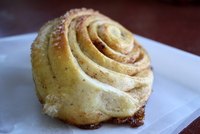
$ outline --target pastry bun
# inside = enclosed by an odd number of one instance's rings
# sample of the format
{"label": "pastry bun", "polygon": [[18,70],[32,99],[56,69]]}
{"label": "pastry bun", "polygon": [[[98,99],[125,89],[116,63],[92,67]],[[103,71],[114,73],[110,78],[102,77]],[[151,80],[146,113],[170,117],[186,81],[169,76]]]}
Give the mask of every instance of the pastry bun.
{"label": "pastry bun", "polygon": [[64,15],[46,23],[40,30],[37,37],[32,45],[31,52],[32,69],[37,95],[43,107],[43,112],[49,116],[54,117],[71,124],[84,128],[97,128],[101,122],[106,122],[111,121],[115,123],[128,123],[132,126],[141,126],[144,115],[144,107],[150,95],[152,90],[153,74],[150,65],[150,59],[147,53],[140,44],[134,37],[132,33],[116,22],[94,10],[82,8],[83,9],[74,9],[69,11]]}

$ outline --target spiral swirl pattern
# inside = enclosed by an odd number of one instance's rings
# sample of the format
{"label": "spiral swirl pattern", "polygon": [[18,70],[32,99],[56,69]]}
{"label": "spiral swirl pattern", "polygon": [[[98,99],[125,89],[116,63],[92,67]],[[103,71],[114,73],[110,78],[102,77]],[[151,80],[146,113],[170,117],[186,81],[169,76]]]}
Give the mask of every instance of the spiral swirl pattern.
{"label": "spiral swirl pattern", "polygon": [[135,112],[144,106],[151,92],[153,76],[150,66],[150,60],[147,54],[130,32],[118,23],[103,15],[95,11],[86,9],[75,9],[68,12],[63,16],[47,23],[41,29],[36,39],[32,45],[32,55],[31,53],[33,76],[35,82],[37,94],[43,106],[43,111],[49,115],[76,125],[94,124],[114,118],[112,117],[119,118],[128,117],[134,115]]}

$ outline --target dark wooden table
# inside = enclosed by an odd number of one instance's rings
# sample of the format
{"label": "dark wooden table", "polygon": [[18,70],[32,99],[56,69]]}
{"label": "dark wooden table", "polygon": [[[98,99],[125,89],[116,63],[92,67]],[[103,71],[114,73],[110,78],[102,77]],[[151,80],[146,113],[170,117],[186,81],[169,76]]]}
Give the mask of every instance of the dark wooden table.
{"label": "dark wooden table", "polygon": [[[59,16],[63,14],[68,10],[74,8],[84,7],[91,8],[98,10],[104,14],[116,20],[126,27],[134,33],[138,34],[151,39],[165,43],[172,46],[192,53],[200,56],[200,4],[196,3],[188,2],[164,2],[169,0],[135,0],[114,0],[116,1],[108,0],[99,0],[95,1],[91,0],[83,0],[79,1],[71,0],[53,0],[49,1],[39,0],[0,0],[0,37],[27,33],[32,32],[36,32],[46,21],[54,18]],[[176,1],[193,1],[191,0],[173,0]]]}
{"label": "dark wooden table", "polygon": [[[108,0],[83,0],[79,1],[71,0],[51,0],[46,1],[42,0],[0,0],[0,37],[2,37],[32,32],[36,32],[45,22],[56,17],[60,16],[70,9],[83,7],[92,8],[98,10],[102,13],[106,15],[119,22],[130,30],[134,33],[138,34],[151,39],[165,43],[172,46],[192,53],[200,56],[200,5],[198,1],[192,0],[134,0],[114,0],[116,1]],[[176,2],[181,1],[183,2]]]}

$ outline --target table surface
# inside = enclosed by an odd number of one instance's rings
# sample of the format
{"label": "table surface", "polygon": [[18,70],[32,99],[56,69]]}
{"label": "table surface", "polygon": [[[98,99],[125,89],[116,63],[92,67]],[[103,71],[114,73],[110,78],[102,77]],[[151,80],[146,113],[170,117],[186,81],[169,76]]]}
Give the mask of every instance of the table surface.
{"label": "table surface", "polygon": [[119,22],[127,28],[134,33],[138,34],[143,36],[172,46],[189,52],[200,56],[200,5],[198,1],[192,0],[125,0],[115,0],[117,1],[101,0],[96,1],[90,0],[84,0],[80,1],[70,0],[53,0],[49,1],[35,0],[0,0],[0,38],[2,37],[38,31],[41,26],[47,21],[62,15],[67,11],[73,8],[78,8],[82,7],[91,8],[98,10],[102,13]]}

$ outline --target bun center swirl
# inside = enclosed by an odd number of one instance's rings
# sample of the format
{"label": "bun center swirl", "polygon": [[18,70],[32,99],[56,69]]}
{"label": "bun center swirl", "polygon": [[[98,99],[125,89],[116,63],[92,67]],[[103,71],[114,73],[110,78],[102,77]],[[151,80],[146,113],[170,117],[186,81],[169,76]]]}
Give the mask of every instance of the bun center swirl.
{"label": "bun center swirl", "polygon": [[128,54],[132,50],[134,45],[133,42],[133,35],[131,33],[124,29],[120,27],[118,27],[112,24],[102,24],[104,25],[100,25],[98,29],[98,34],[102,40],[103,41],[107,44],[108,44],[108,46],[114,50],[123,54]]}

